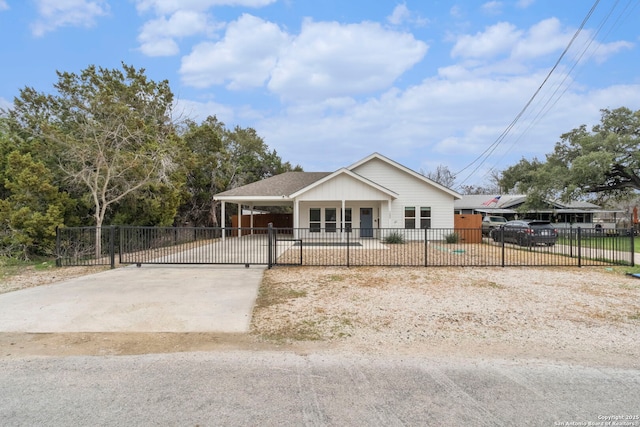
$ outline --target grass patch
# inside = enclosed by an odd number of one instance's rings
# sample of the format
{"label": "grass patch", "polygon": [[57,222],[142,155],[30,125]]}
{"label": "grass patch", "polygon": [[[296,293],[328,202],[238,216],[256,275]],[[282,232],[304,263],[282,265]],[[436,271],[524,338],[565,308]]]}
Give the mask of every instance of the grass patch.
{"label": "grass patch", "polygon": [[14,258],[4,257],[0,257],[0,280],[2,280],[21,273],[28,269],[34,269],[40,271],[56,268],[55,261],[47,258],[36,259],[28,261],[21,260]]}
{"label": "grass patch", "polygon": [[302,298],[307,296],[307,292],[303,290],[297,290],[273,281],[269,278],[265,277],[259,289],[256,301],[255,308],[266,308],[271,306],[280,304],[292,299]]}
{"label": "grass patch", "polygon": [[397,232],[393,232],[388,235],[384,238],[384,243],[391,244],[404,244],[405,242],[404,238],[401,234]]}

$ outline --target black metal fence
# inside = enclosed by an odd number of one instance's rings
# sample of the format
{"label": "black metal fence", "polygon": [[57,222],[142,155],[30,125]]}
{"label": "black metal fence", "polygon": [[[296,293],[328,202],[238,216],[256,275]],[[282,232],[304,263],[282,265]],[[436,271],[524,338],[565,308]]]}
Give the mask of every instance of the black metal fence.
{"label": "black metal fence", "polygon": [[128,227],[104,227],[62,228],[58,230],[57,247],[58,266],[89,265],[142,264],[234,264],[255,265],[358,266],[476,266],[481,267],[634,265],[634,234],[629,229],[606,233],[578,228],[560,229],[557,238],[542,244],[528,241],[508,242],[498,234],[491,238],[482,235],[480,229],[374,229],[342,231],[338,229],[271,228]]}
{"label": "black metal fence", "polygon": [[283,265],[335,266],[490,266],[500,267],[515,266],[585,266],[608,265],[634,265],[634,235],[623,230],[617,234],[590,233],[578,228],[558,230],[558,237],[546,244],[524,241],[520,244],[507,242],[497,233],[494,238],[482,236],[481,229],[374,229],[371,238],[360,238],[357,230],[346,232],[328,230],[290,229],[289,238],[283,238],[281,233],[275,236],[275,247],[278,253],[274,264]]}

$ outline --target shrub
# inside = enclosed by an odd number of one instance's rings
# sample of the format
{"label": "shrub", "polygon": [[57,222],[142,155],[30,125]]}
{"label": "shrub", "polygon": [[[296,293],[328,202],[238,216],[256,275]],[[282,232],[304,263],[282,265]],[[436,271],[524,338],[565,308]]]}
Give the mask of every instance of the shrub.
{"label": "shrub", "polygon": [[393,232],[388,235],[384,238],[384,242],[388,244],[403,244],[404,242],[404,238],[401,234],[397,232]]}
{"label": "shrub", "polygon": [[456,233],[453,233],[446,235],[445,238],[446,243],[452,244],[454,243],[458,243],[459,241],[459,235]]}

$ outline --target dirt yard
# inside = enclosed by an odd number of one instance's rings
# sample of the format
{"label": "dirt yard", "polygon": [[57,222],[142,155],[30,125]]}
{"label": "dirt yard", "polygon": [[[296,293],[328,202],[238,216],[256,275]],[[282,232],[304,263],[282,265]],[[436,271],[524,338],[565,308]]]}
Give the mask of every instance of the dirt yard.
{"label": "dirt yard", "polygon": [[[231,335],[207,333],[177,334],[114,333],[108,334],[0,334],[0,356],[17,357],[24,355],[129,354],[230,349],[284,349],[303,353],[329,351],[366,354],[449,355],[453,357],[471,357],[527,360],[546,359],[578,364],[640,367],[640,280],[605,267],[577,268],[326,268],[307,267],[303,268],[276,268],[266,272],[254,313],[251,334]],[[86,269],[56,269],[46,274],[32,271],[2,279],[0,293],[51,282],[86,273]]]}

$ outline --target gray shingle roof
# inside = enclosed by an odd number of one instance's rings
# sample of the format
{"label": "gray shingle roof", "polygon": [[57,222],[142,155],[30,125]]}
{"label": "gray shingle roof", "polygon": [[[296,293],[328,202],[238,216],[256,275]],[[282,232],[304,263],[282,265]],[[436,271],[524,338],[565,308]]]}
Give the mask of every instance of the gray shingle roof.
{"label": "gray shingle roof", "polygon": [[252,196],[256,197],[283,196],[288,196],[331,174],[333,172],[285,172],[259,181],[216,194],[216,197],[220,196],[227,197],[235,197]]}

